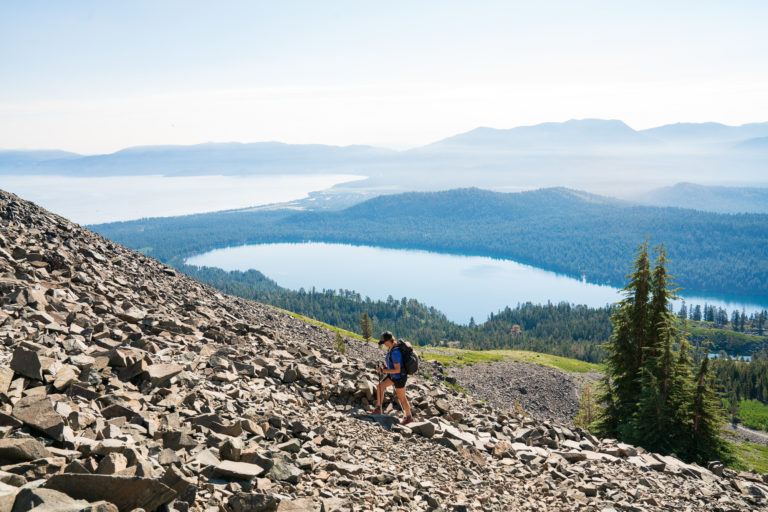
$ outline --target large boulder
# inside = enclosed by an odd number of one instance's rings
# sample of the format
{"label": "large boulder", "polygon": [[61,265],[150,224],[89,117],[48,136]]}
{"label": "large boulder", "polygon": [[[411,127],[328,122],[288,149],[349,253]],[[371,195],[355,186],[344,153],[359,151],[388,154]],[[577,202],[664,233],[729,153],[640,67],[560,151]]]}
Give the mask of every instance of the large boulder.
{"label": "large boulder", "polygon": [[44,458],[53,456],[44,446],[41,442],[33,438],[24,438],[14,439],[9,438],[5,439],[0,439],[0,466],[10,464]]}
{"label": "large boulder", "polygon": [[60,441],[63,440],[64,422],[62,418],[56,411],[53,403],[51,399],[45,396],[36,396],[32,395],[21,398],[13,407],[12,414],[15,418],[27,425],[45,434],[52,439]]}
{"label": "large boulder", "polygon": [[23,488],[18,492],[11,512],[25,512],[29,511],[40,512],[80,512],[88,508],[90,504],[86,501],[74,499],[66,494],[52,489],[36,488]]}
{"label": "large boulder", "polygon": [[268,470],[256,464],[226,460],[223,461],[214,468],[214,472],[219,475],[228,478],[240,480],[249,480],[263,475]]}
{"label": "large boulder", "polygon": [[104,500],[115,504],[121,512],[127,512],[140,508],[150,512],[173,500],[177,493],[161,482],[153,479],[135,477],[89,474],[65,474],[56,474],[46,481],[43,487],[60,491],[74,498],[95,501]]}

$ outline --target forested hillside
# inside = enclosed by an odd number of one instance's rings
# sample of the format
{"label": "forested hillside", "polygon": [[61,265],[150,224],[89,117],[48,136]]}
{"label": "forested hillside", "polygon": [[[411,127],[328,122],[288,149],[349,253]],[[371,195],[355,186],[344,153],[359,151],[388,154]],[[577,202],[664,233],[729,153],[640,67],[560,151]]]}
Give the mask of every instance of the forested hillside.
{"label": "forested hillside", "polygon": [[184,258],[213,248],[251,243],[312,240],[420,249],[506,258],[598,282],[621,286],[627,271],[626,258],[640,240],[651,237],[666,247],[670,259],[669,268],[677,283],[689,293],[702,292],[765,296],[768,292],[768,214],[717,214],[684,209],[637,206],[611,199],[561,188],[519,193],[498,193],[474,189],[463,189],[431,193],[411,193],[378,197],[338,212],[252,211],[235,211],[97,225],[94,229],[112,239],[167,262],[179,265]]}
{"label": "forested hillside", "polygon": [[[450,321],[439,311],[413,299],[389,297],[386,301],[376,301],[349,290],[286,290],[257,271],[242,272],[182,265],[182,271],[225,292],[266,303],[313,318],[350,331],[361,332],[360,317],[365,313],[373,319],[373,331],[391,330],[400,336],[421,344],[457,343],[464,348],[487,349],[515,348],[566,356],[592,362],[600,362],[603,356],[602,344],[609,339],[611,331],[610,317],[614,308],[591,308],[583,305],[559,304],[520,304],[489,315],[485,321],[464,326]],[[732,355],[749,355],[767,345],[768,339],[763,334],[767,313],[745,315],[742,322],[737,311],[735,317],[722,310],[706,307],[707,315],[712,314],[714,322],[695,317],[697,308],[685,309],[685,327],[693,345],[712,352],[724,351]],[[730,319],[738,318],[735,328]]]}

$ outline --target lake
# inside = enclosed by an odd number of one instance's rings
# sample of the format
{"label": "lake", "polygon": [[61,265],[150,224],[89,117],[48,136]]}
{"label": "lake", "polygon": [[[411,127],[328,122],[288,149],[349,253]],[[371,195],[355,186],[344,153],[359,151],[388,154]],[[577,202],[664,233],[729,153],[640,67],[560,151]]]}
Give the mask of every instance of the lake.
{"label": "lake", "polygon": [[361,176],[341,174],[321,175],[200,176],[178,177],[154,176],[129,176],[77,177],[53,175],[12,176],[0,174],[0,189],[6,190],[80,224],[92,224],[150,217],[173,216],[249,207],[295,200],[305,198],[310,192],[323,190],[338,184],[365,178]]}
{"label": "lake", "polygon": [[[472,316],[477,322],[485,320],[489,313],[524,302],[543,303],[564,301],[598,307],[621,299],[619,290],[609,286],[594,284],[512,261],[485,257],[453,255],[417,250],[406,250],[324,243],[277,243],[242,246],[215,250],[186,259],[188,264],[215,267],[227,270],[257,269],[284,287],[291,289],[350,289],[375,299],[385,299],[390,295],[398,299],[403,297],[414,298],[445,313],[450,320],[466,324]],[[711,304],[731,310],[744,308],[748,312],[764,309],[767,305],[734,299],[686,297],[687,304]]]}

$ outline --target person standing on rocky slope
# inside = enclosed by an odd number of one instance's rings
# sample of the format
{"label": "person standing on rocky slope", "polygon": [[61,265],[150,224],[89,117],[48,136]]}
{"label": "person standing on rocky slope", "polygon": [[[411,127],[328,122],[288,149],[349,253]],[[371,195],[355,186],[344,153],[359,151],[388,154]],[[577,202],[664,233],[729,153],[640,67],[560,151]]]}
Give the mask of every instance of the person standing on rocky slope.
{"label": "person standing on rocky slope", "polygon": [[395,338],[391,332],[387,331],[382,333],[378,344],[387,347],[386,366],[380,366],[378,370],[380,374],[387,375],[378,383],[377,394],[377,402],[376,407],[371,414],[381,414],[384,394],[387,387],[394,386],[397,399],[404,413],[404,417],[401,424],[405,425],[413,421],[410,404],[407,399],[405,386],[407,382],[407,375],[404,364],[402,351],[399,347]]}

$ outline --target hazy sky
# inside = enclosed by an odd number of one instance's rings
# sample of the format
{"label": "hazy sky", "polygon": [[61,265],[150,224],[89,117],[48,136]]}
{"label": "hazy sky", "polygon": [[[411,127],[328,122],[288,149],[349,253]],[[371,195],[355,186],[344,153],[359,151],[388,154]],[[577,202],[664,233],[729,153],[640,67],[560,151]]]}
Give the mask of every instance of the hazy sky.
{"label": "hazy sky", "polygon": [[678,121],[717,121],[732,124],[768,120],[768,1],[685,1],[429,1],[170,1],[62,1],[4,0],[0,4],[0,148],[58,148],[89,153],[110,151],[131,145],[266,140],[344,144],[370,144],[401,148],[419,145],[479,126],[505,127],[585,117],[620,118],[637,129]]}

